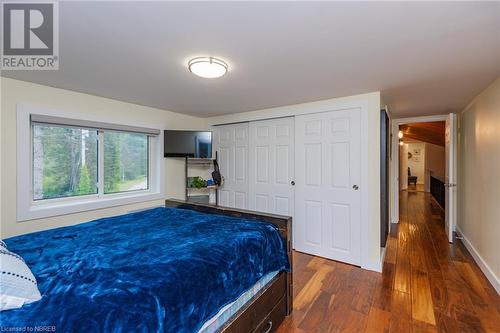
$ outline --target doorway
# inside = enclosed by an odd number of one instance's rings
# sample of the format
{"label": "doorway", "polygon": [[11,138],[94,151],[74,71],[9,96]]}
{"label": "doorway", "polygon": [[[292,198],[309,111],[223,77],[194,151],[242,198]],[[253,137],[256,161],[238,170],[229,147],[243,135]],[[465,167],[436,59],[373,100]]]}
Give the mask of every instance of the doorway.
{"label": "doorway", "polygon": [[440,206],[445,214],[445,223],[444,227],[450,243],[453,242],[453,235],[455,227],[456,213],[456,129],[455,114],[448,115],[397,119],[392,121],[392,149],[393,154],[391,172],[392,191],[391,200],[391,221],[396,224],[399,220],[400,194],[407,196],[418,195],[429,200],[433,200],[436,206]]}
{"label": "doorway", "polygon": [[444,198],[440,198],[440,193],[436,192],[436,188],[430,186],[436,182],[445,183],[446,169],[445,133],[446,121],[438,121],[434,122],[423,122],[403,124],[399,126],[398,136],[400,148],[399,161],[400,166],[399,171],[400,175],[399,180],[401,191],[431,193],[433,197],[437,200],[439,204],[444,203]]}

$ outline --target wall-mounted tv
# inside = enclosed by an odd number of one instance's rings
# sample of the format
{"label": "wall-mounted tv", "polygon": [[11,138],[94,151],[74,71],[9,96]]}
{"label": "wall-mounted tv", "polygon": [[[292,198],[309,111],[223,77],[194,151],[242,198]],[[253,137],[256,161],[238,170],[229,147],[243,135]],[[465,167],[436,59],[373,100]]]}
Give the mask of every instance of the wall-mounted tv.
{"label": "wall-mounted tv", "polygon": [[164,130],[164,157],[182,157],[205,158],[212,158],[212,132],[208,131],[191,131],[169,130]]}

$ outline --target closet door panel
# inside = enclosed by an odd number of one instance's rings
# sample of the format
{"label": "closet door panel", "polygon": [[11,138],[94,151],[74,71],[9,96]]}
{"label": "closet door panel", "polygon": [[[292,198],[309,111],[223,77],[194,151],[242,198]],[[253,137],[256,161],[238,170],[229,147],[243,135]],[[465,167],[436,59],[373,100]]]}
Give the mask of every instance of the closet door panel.
{"label": "closet door panel", "polygon": [[219,189],[219,205],[234,208],[248,209],[248,143],[249,137],[248,133],[249,127],[248,123],[234,124],[214,127],[214,148],[217,152],[221,174],[224,179],[223,185]]}
{"label": "closet door panel", "polygon": [[294,206],[294,189],[292,184],[294,168],[294,149],[293,145],[294,141],[294,124],[293,117],[282,118],[250,122],[249,131],[249,162],[249,208],[253,210],[289,216],[293,216]]}
{"label": "closet door panel", "polygon": [[360,250],[361,246],[360,219],[361,197],[359,189],[361,177],[360,169],[361,153],[361,117],[358,109],[295,116],[295,123],[296,134],[295,139],[296,193],[295,203],[294,244],[296,249],[303,252],[353,264],[360,265]]}

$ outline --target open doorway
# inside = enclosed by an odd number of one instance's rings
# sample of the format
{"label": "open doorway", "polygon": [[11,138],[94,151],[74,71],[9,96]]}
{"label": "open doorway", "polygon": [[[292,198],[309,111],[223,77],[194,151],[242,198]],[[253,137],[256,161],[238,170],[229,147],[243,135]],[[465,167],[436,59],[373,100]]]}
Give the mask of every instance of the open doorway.
{"label": "open doorway", "polygon": [[401,191],[430,193],[444,211],[445,207],[445,198],[444,187],[446,172],[445,131],[446,121],[437,121],[435,122],[425,122],[411,123],[399,125],[398,137],[399,141],[399,186]]}
{"label": "open doorway", "polygon": [[391,171],[392,190],[391,201],[391,221],[396,224],[399,220],[400,197],[406,199],[418,197],[423,205],[432,201],[434,206],[440,208],[440,212],[443,217],[443,227],[450,243],[453,241],[453,235],[455,227],[456,211],[456,131],[454,114],[450,115],[396,119],[392,121],[392,130],[393,138],[392,142],[393,152]]}

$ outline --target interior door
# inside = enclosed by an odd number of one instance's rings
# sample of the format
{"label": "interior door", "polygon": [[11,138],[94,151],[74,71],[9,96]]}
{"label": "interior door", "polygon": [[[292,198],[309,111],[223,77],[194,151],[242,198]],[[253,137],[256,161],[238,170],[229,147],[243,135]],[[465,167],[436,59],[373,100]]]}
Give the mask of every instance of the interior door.
{"label": "interior door", "polygon": [[456,115],[451,113],[446,120],[445,137],[446,170],[445,171],[445,229],[450,243],[453,243],[453,234],[457,216],[457,186],[456,182],[457,172],[456,168],[457,164],[457,132]]}
{"label": "interior door", "polygon": [[248,137],[249,127],[248,123],[243,123],[239,124],[233,124],[214,127],[214,148],[218,155],[218,161],[221,174],[224,179],[223,185],[219,188],[219,205],[234,208],[248,209],[248,203]]}
{"label": "interior door", "polygon": [[293,186],[294,164],[294,121],[293,117],[250,122],[249,128],[250,132],[249,159],[250,163],[249,170],[249,209],[259,211],[289,216],[293,216],[294,206],[294,190]]}
{"label": "interior door", "polygon": [[360,186],[361,174],[360,165],[361,159],[360,134],[361,118],[359,109],[295,116],[295,179],[296,185],[295,196],[296,200],[294,233],[295,249],[304,252],[357,265],[360,265],[360,243],[361,195]]}

